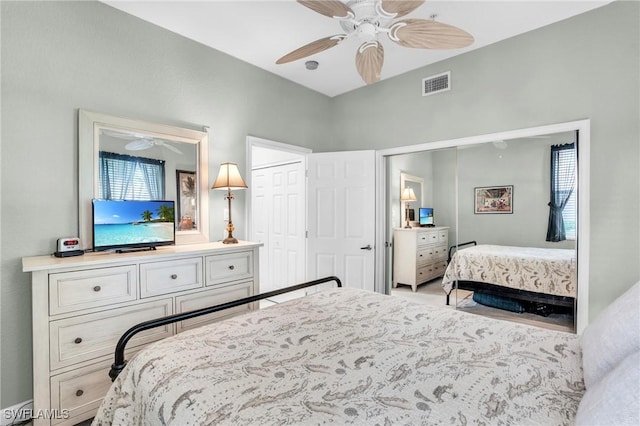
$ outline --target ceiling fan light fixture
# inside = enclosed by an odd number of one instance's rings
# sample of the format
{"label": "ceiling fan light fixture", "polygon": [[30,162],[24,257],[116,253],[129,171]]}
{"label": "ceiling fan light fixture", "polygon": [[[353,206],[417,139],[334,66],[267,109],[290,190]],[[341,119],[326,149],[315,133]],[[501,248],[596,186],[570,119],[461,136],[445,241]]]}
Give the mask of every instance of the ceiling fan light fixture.
{"label": "ceiling fan light fixture", "polygon": [[[384,49],[377,39],[378,33],[386,33],[391,41],[405,47],[427,49],[450,49],[466,47],[474,42],[473,37],[465,31],[453,26],[435,21],[436,15],[431,15],[431,20],[419,19],[405,19],[391,23],[392,19],[400,17],[412,12],[423,4],[426,0],[350,0],[346,2],[335,0],[296,0],[302,5],[320,14],[338,20],[345,33],[323,38],[296,49],[276,61],[276,64],[284,64],[322,52],[337,45],[348,37],[355,36],[365,42],[356,53],[356,68],[365,83],[370,84],[380,81],[380,74],[384,59]],[[312,61],[306,61],[305,66],[310,70],[317,68],[317,61],[314,66]]]}
{"label": "ceiling fan light fixture", "polygon": [[315,70],[317,69],[319,64],[317,61],[313,60],[310,60],[305,62],[305,66],[307,70]]}
{"label": "ceiling fan light fixture", "polygon": [[377,33],[377,26],[369,22],[364,22],[356,28],[356,33],[358,37],[365,40],[369,40],[374,39]]}

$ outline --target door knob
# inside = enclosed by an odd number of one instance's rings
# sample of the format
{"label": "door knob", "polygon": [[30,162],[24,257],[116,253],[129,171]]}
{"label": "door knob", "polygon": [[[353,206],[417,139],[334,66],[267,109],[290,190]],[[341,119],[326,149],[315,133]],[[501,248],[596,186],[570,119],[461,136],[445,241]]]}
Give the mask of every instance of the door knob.
{"label": "door knob", "polygon": [[366,250],[372,250],[372,248],[370,244],[366,245],[368,246],[362,247],[359,249]]}

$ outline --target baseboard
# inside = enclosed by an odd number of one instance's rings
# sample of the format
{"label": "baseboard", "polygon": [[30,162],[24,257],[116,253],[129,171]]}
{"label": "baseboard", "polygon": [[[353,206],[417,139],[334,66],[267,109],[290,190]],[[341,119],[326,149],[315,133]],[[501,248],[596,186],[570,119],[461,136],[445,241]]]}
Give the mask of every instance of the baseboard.
{"label": "baseboard", "polygon": [[2,413],[0,416],[0,426],[8,426],[14,424],[19,424],[24,421],[31,419],[33,414],[33,400],[29,400],[18,404],[2,409]]}

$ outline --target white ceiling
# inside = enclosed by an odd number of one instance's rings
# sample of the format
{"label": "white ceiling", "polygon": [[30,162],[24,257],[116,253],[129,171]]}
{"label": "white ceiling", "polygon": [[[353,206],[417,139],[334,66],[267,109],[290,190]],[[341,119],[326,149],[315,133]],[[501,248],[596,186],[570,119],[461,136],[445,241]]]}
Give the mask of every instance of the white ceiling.
{"label": "white ceiling", "polygon": [[[355,68],[355,52],[362,40],[350,37],[337,46],[320,53],[288,64],[276,65],[275,61],[287,53],[312,41],[332,35],[345,33],[338,21],[316,13],[292,0],[243,0],[225,1],[221,0],[195,1],[140,0],[134,1],[102,0],[107,4],[130,14],[211,47],[316,91],[332,97],[365,85]],[[383,80],[442,60],[570,17],[604,5],[612,1],[574,0],[521,1],[517,0],[485,1],[481,0],[427,0],[422,6],[403,18],[417,18],[428,19],[435,14],[438,21],[456,26],[472,34],[476,40],[473,45],[464,49],[443,51],[406,48],[393,43],[384,35],[380,36],[385,52],[385,62],[380,76]],[[305,60],[317,60],[320,66],[314,71],[306,70]]]}

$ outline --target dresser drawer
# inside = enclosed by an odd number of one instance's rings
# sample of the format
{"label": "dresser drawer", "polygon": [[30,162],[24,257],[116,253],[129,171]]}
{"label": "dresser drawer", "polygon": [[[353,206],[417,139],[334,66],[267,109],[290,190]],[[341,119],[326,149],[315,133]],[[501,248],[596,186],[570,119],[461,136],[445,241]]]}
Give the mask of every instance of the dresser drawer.
{"label": "dresser drawer", "polygon": [[207,256],[205,259],[206,265],[206,285],[208,286],[221,284],[227,282],[252,278],[254,274],[253,267],[253,251],[246,251],[248,252],[232,253],[228,254]]}
{"label": "dresser drawer", "polygon": [[433,244],[437,242],[438,242],[438,238],[439,234],[437,231],[428,231],[424,232],[421,232],[417,234],[417,245],[419,246],[429,244]]}
{"label": "dresser drawer", "polygon": [[[103,362],[51,377],[51,408],[60,413],[66,412],[72,420],[72,424],[78,423],[83,420],[93,417],[103,398],[112,384],[108,372],[113,359]],[[62,423],[64,419],[52,420],[52,424]]]}
{"label": "dresser drawer", "polygon": [[140,264],[140,293],[142,298],[171,293],[202,287],[202,257],[191,258],[162,262],[144,263]]}
{"label": "dresser drawer", "polygon": [[125,266],[49,274],[49,307],[50,315],[59,314],[135,300],[137,296],[137,280],[136,265]]}
{"label": "dresser drawer", "polygon": [[418,232],[416,236],[417,240],[417,244],[418,246],[425,245],[430,243],[429,237],[427,232],[420,232],[419,234]]}
{"label": "dresser drawer", "polygon": [[[249,281],[222,287],[217,287],[214,289],[182,296],[176,297],[176,313],[186,312],[207,307],[213,306],[247,297],[252,295],[253,281]],[[176,324],[178,333],[188,329],[194,328],[211,322],[242,313],[248,312],[251,308],[251,304],[246,304],[240,306],[179,322]]]}
{"label": "dresser drawer", "polygon": [[432,262],[434,253],[434,248],[432,247],[426,247],[428,248],[419,249],[416,253],[416,259],[417,265],[423,265],[427,263]]}
{"label": "dresser drawer", "polygon": [[443,275],[446,269],[446,261],[437,261],[423,266],[418,268],[416,272],[416,283],[422,283],[426,281],[429,281],[435,278]]}
{"label": "dresser drawer", "polygon": [[435,276],[440,276],[444,275],[445,271],[446,271],[447,263],[446,261],[441,261],[434,263],[433,268]]}
{"label": "dresser drawer", "polygon": [[[75,317],[52,321],[49,326],[50,340],[50,366],[52,370],[101,356],[113,354],[117,342],[123,333],[135,324],[145,321],[166,316],[172,314],[172,299],[162,300]],[[171,324],[144,331],[135,335],[128,343],[128,347],[134,347],[171,336],[173,329]]]}
{"label": "dresser drawer", "polygon": [[420,284],[430,280],[432,278],[433,274],[433,268],[432,264],[430,264],[418,268],[416,271],[416,278],[415,280],[416,284]]}
{"label": "dresser drawer", "polygon": [[448,245],[448,230],[437,231],[437,239],[438,243],[442,243],[446,245]]}
{"label": "dresser drawer", "polygon": [[433,248],[433,260],[443,260],[447,258],[447,246],[445,245],[439,245]]}

